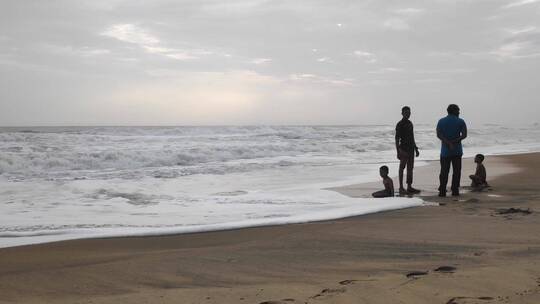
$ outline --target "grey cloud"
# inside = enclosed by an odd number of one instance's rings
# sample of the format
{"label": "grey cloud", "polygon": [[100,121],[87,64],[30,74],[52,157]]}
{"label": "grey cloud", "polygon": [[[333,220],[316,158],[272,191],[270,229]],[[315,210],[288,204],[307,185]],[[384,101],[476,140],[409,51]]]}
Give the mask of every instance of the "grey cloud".
{"label": "grey cloud", "polygon": [[[391,2],[387,1],[317,0],[309,1],[219,0],[143,0],[47,1],[5,1],[0,4],[0,84],[0,124],[119,124],[322,123],[387,123],[389,112],[406,102],[418,108],[416,119],[427,122],[448,102],[461,103],[465,113],[478,120],[527,121],[540,111],[535,80],[540,76],[538,14],[537,4],[530,1],[428,1],[412,0]],[[510,117],[500,110],[508,100],[518,105]],[[226,101],[235,106],[235,114],[216,110]],[[198,109],[216,108],[198,121]],[[368,113],[363,108],[374,109]]]}
{"label": "grey cloud", "polygon": [[511,2],[502,7],[503,9],[507,9],[511,8],[518,7],[526,5],[540,2],[539,0],[521,0],[517,1]]}

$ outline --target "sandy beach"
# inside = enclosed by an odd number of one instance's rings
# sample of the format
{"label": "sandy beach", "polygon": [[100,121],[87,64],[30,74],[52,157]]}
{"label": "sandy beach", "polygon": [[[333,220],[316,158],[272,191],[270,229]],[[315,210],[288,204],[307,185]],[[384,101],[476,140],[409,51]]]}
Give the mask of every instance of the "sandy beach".
{"label": "sandy beach", "polygon": [[[540,153],[508,156],[487,157],[486,164],[493,190],[480,193],[464,193],[459,199],[435,197],[437,162],[418,169],[416,183],[433,206],[419,207],[338,220],[312,223],[171,236],[80,240],[0,249],[0,303],[340,303],[438,303],[445,304],[484,303],[540,303],[540,220],[538,216]],[[334,189],[351,196],[365,196],[378,187],[378,183]],[[472,160],[464,160],[462,186],[468,183],[467,175],[472,171]]]}

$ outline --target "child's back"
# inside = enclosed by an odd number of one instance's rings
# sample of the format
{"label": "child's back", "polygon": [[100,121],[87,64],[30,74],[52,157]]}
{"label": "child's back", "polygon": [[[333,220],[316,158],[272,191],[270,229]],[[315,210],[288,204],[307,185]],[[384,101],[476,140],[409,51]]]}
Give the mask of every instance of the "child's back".
{"label": "child's back", "polygon": [[385,188],[385,190],[388,194],[388,196],[394,196],[394,188],[393,181],[390,177],[386,176],[387,177],[383,178],[383,184]]}
{"label": "child's back", "polygon": [[482,164],[484,163],[478,163],[477,166],[475,174],[479,179],[479,182],[482,184],[488,183],[486,181],[487,177],[487,173],[484,165]]}

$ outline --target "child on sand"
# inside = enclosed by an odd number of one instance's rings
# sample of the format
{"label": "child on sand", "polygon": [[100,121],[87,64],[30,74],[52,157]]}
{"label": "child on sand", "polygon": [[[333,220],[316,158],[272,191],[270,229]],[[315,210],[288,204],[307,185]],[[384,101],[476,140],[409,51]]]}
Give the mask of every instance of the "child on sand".
{"label": "child on sand", "polygon": [[381,166],[379,170],[380,174],[380,175],[383,179],[383,184],[385,188],[384,190],[381,190],[373,193],[372,196],[376,198],[393,197],[394,195],[394,191],[393,180],[388,176],[389,172],[389,168],[386,166]]}
{"label": "child on sand", "polygon": [[480,191],[485,188],[489,186],[486,180],[487,177],[486,170],[483,164],[484,159],[484,155],[478,153],[475,157],[474,161],[477,165],[475,174],[469,176],[472,182],[471,181],[471,186],[474,192],[475,191]]}

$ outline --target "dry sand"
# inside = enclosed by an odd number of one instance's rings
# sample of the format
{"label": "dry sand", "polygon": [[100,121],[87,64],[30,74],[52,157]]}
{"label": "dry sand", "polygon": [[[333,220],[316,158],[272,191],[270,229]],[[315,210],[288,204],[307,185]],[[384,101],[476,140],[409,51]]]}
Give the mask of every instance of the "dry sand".
{"label": "dry sand", "polygon": [[[406,209],[339,220],[313,223],[172,236],[82,240],[0,249],[0,303],[320,303],[448,303],[540,303],[540,176],[540,153],[510,156],[490,157],[487,162],[489,173],[514,172],[489,180],[494,190],[480,193],[465,193],[460,199],[428,197],[442,205]],[[436,166],[432,165],[418,170],[417,183],[429,197],[436,187]],[[375,185],[357,185],[338,190],[357,196],[367,195]],[[532,213],[499,214],[505,208],[519,208]],[[465,168],[464,177],[473,169]]]}

